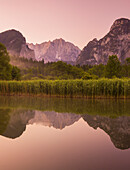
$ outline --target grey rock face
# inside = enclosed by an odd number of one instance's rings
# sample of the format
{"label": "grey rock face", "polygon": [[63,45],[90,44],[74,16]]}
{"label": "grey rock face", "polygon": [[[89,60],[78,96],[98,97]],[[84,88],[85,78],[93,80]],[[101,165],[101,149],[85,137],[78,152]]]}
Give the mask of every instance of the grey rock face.
{"label": "grey rock face", "polygon": [[93,40],[89,42],[87,46],[83,49],[77,59],[76,63],[82,65],[89,64],[93,65],[103,63],[101,64],[106,64],[110,55],[117,55],[120,61],[123,63],[127,57],[130,57],[130,20],[128,19],[122,18],[115,21],[112,26],[109,33],[101,39],[99,41],[96,39]]}
{"label": "grey rock face", "polygon": [[35,56],[37,61],[40,61],[44,59],[45,64],[46,63],[49,62],[53,62],[61,60],[62,61],[68,62],[70,61],[75,62],[77,58],[80,53],[80,49],[72,44],[73,43],[67,42],[66,42],[62,39],[55,39],[57,40],[41,43],[43,44],[35,44],[37,45],[32,44],[28,44],[29,48],[35,51]]}
{"label": "grey rock face", "polygon": [[30,49],[26,43],[26,40],[20,32],[15,30],[9,30],[7,31],[6,31],[2,33],[0,33],[0,42],[6,46],[7,50],[11,56],[12,55],[13,55],[26,58],[28,59],[32,59],[35,60],[35,56],[34,51]]}

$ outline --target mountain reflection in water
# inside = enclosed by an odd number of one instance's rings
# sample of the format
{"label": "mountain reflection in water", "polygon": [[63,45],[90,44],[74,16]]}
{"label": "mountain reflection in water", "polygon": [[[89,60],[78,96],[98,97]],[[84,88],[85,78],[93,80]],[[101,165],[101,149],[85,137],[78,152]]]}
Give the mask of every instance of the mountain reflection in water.
{"label": "mountain reflection in water", "polygon": [[20,137],[26,129],[26,126],[30,124],[39,124],[45,126],[53,127],[61,130],[65,128],[66,126],[70,126],[82,118],[85,122],[86,121],[89,126],[95,129],[99,128],[101,129],[109,135],[112,142],[115,146],[117,148],[122,149],[126,149],[130,148],[130,117],[128,116],[121,116],[112,118],[112,117],[107,116],[95,115],[84,114],[64,113],[60,113],[53,111],[38,111],[26,109],[18,108],[1,108],[0,111],[0,135],[10,138],[14,139]]}

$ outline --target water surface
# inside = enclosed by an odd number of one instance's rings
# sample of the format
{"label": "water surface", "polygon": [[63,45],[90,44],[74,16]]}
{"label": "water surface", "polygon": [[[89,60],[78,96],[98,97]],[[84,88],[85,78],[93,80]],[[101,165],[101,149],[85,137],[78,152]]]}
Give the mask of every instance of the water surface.
{"label": "water surface", "polygon": [[126,170],[130,169],[130,113],[129,100],[96,100],[72,99],[29,97],[0,97],[0,166],[2,170],[79,170]]}

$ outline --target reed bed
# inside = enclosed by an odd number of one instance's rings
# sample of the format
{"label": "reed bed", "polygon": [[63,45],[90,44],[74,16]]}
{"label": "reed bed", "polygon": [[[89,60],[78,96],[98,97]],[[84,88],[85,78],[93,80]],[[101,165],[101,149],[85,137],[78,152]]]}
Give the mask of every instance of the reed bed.
{"label": "reed bed", "polygon": [[49,96],[68,97],[75,97],[94,98],[130,98],[130,79],[100,79],[96,80],[44,80],[24,81],[0,81],[0,95],[44,95]]}

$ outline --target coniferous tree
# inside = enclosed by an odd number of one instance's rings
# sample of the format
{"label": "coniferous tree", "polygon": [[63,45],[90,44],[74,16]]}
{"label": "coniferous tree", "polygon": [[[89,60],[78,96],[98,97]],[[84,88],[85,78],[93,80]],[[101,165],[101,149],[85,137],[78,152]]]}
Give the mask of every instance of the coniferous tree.
{"label": "coniferous tree", "polygon": [[105,77],[110,78],[116,77],[120,78],[121,76],[121,64],[117,56],[115,55],[111,55],[113,56],[109,56],[109,59],[107,63],[105,73]]}
{"label": "coniferous tree", "polygon": [[12,76],[11,75],[11,69],[12,69],[10,64],[9,63],[10,59],[5,46],[4,45],[0,43],[0,79],[5,80],[11,80]]}

